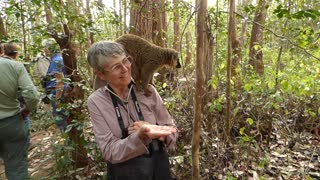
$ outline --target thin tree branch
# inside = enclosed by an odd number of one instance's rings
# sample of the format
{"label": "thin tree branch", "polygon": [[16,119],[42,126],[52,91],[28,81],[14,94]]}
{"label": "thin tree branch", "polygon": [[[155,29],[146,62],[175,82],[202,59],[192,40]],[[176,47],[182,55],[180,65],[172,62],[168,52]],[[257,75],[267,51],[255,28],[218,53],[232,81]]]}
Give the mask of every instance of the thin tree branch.
{"label": "thin tree branch", "polygon": [[[253,20],[248,19],[249,21],[254,23],[260,26],[264,29],[271,33],[275,36],[279,38],[284,39],[290,43],[292,45],[300,49],[307,54],[312,57],[320,61],[320,58],[318,57],[317,57],[308,51],[304,48],[298,45],[291,41],[288,37],[280,35],[276,33],[270,29],[269,29],[263,25],[259,24],[261,23],[256,22]],[[247,19],[247,18],[240,14],[236,12],[234,12],[235,14],[239,16],[243,19]],[[228,13],[230,12],[225,12],[224,10],[224,13]]]}
{"label": "thin tree branch", "polygon": [[[198,6],[196,7],[195,8],[195,9],[189,17],[189,18],[183,28],[180,38],[180,51],[182,48],[182,40],[185,33],[187,27],[192,18],[198,10],[199,6]],[[180,58],[182,61],[182,50],[180,53]],[[183,64],[182,68],[184,69],[185,64]]]}

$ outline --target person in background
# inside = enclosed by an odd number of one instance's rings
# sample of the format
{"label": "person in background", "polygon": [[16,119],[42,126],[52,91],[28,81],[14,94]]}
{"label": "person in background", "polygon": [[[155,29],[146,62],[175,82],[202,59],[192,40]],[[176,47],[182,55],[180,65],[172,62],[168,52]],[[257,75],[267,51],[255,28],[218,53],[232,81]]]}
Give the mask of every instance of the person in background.
{"label": "person in background", "polygon": [[51,54],[49,50],[49,48],[52,43],[50,39],[47,39],[43,41],[41,45],[42,45],[43,49],[39,55],[35,58],[34,62],[36,63],[34,71],[37,78],[38,77],[40,80],[41,84],[44,89],[45,85],[45,79],[47,74],[48,68],[50,64],[50,58]]}
{"label": "person in background", "polygon": [[167,180],[171,179],[170,168],[167,152],[167,148],[173,150],[178,136],[176,127],[159,94],[153,86],[149,86],[152,93],[149,97],[144,96],[144,92],[138,91],[131,77],[131,66],[132,58],[126,54],[123,46],[115,42],[102,41],[94,44],[89,48],[87,56],[88,62],[100,79],[106,81],[107,85],[96,90],[88,99],[87,104],[89,111],[96,141],[100,148],[104,158],[107,162],[107,173],[108,179],[115,180],[136,180],[140,179],[149,180]]}
{"label": "person in background", "polygon": [[[4,57],[0,57],[0,108],[0,156],[4,161],[5,169],[5,173],[8,180],[24,180],[28,178],[27,148],[27,132],[23,120],[23,115],[27,114],[35,109],[40,99],[39,93],[34,85],[23,64],[19,62],[11,60],[7,55],[4,55]],[[20,108],[20,103],[18,99],[21,95],[25,101],[25,109]],[[13,54],[18,52],[15,51],[9,52],[6,48],[5,50],[5,54]]]}
{"label": "person in background", "polygon": [[[10,58],[8,59],[16,60],[19,55],[19,50],[20,52],[21,48],[18,44],[14,43],[10,42],[12,43],[7,43],[3,44],[3,55],[1,55],[5,58]],[[28,147],[30,144],[30,135],[31,121],[29,113],[25,112],[27,111],[22,111],[22,116],[24,120],[28,136],[27,139]],[[20,107],[23,109],[25,109],[26,103],[23,97],[21,95],[18,99],[20,103]]]}
{"label": "person in background", "polygon": [[60,49],[56,43],[52,40],[51,43],[49,43],[47,47],[48,53],[49,54],[51,55],[50,62],[47,73],[46,77],[47,81],[44,82],[45,86],[46,92],[48,95],[51,102],[52,108],[52,113],[56,124],[62,133],[66,130],[67,124],[68,113],[61,107],[61,104],[64,103],[64,95],[68,88],[68,84],[63,81],[63,80],[66,75],[66,73],[62,55],[59,51],[60,51]]}

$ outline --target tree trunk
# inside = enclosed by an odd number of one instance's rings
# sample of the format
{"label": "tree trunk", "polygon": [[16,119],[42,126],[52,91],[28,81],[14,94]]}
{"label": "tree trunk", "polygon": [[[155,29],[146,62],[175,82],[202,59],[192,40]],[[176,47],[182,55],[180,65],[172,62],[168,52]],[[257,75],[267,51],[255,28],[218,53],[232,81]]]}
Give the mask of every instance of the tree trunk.
{"label": "tree trunk", "polygon": [[25,24],[25,16],[23,12],[24,12],[23,9],[24,9],[23,6],[23,2],[25,1],[21,0],[20,0],[20,4],[19,2],[20,7],[19,8],[20,12],[21,24],[22,28],[23,40],[23,44],[24,56],[27,61],[31,60],[30,59],[29,55],[27,53],[27,43],[26,36],[27,36]]}
{"label": "tree trunk", "polygon": [[263,51],[262,53],[263,39],[263,31],[261,26],[259,25],[264,25],[266,19],[267,11],[268,7],[269,9],[269,4],[271,4],[271,1],[263,0],[259,0],[259,2],[256,10],[252,29],[251,36],[249,54],[249,64],[252,65],[256,73],[260,74],[260,75],[264,74]]}
{"label": "tree trunk", "polygon": [[[163,47],[167,47],[167,41],[166,32],[167,28],[166,25],[166,21],[165,0],[154,0],[151,7],[152,13],[152,20],[153,24],[152,29],[152,35],[153,43],[159,46]],[[164,67],[158,70],[159,74],[157,78],[158,81],[164,83],[166,78],[167,79],[169,80],[168,85],[173,81],[174,77],[174,72],[168,72],[170,71],[168,68]]]}
{"label": "tree trunk", "polygon": [[124,8],[123,13],[123,28],[124,30],[123,31],[125,35],[127,32],[127,17],[126,19],[127,15],[127,1],[125,0],[123,0],[123,7],[124,5],[123,10]]}
{"label": "tree trunk", "polygon": [[[214,37],[211,30],[207,24],[206,28],[207,26],[205,33],[205,42],[204,46],[206,51],[205,56],[206,57],[205,60],[204,64],[205,74],[205,82],[208,82],[212,77],[213,60],[214,44]],[[208,24],[208,22],[205,23]]]}
{"label": "tree trunk", "polygon": [[[84,102],[84,90],[78,85],[82,80],[80,76],[77,72],[77,65],[76,50],[72,42],[72,35],[69,28],[67,24],[63,24],[63,30],[64,34],[62,35],[54,30],[48,24],[48,33],[51,37],[55,39],[63,53],[62,54],[66,72],[67,76],[69,76],[71,80],[70,88],[65,93],[65,104],[74,104],[77,100],[81,100],[81,102]],[[89,164],[86,150],[84,146],[85,139],[82,135],[84,130],[73,127],[68,133],[68,135],[72,144],[75,144],[75,148],[72,154],[73,161],[76,168],[83,167]],[[67,124],[71,124],[73,120],[80,120],[80,117],[86,117],[81,113],[84,112],[82,103],[79,105],[68,109],[69,113],[67,120]],[[52,21],[50,14],[52,15],[51,11],[47,5],[46,11],[46,15],[48,22]]]}
{"label": "tree trunk", "polygon": [[152,18],[152,13],[150,10],[150,6],[149,4],[153,2],[147,1],[141,1],[131,0],[130,19],[130,28],[129,33],[137,35],[144,38],[145,39],[151,41],[152,39],[152,22],[153,22]]}
{"label": "tree trunk", "polygon": [[179,52],[180,50],[180,24],[179,20],[180,22],[179,6],[179,0],[173,0],[174,11],[173,12],[174,31],[174,35],[173,48]]}
{"label": "tree trunk", "polygon": [[122,10],[122,5],[121,0],[119,0],[118,4],[119,6],[119,19],[120,25],[119,30],[120,28],[120,35],[123,34],[123,27],[121,23],[122,21],[123,23],[122,18],[123,17]]}
{"label": "tree trunk", "polygon": [[0,39],[4,39],[3,38],[8,36],[5,26],[5,24],[3,19],[0,15]]}
{"label": "tree trunk", "polygon": [[[51,36],[56,40],[60,47],[60,48],[64,50],[62,54],[64,63],[66,68],[67,75],[71,78],[71,84],[70,89],[66,92],[65,99],[66,104],[74,103],[78,100],[82,100],[83,103],[84,95],[84,90],[79,85],[73,85],[79,83],[83,80],[77,72],[77,66],[76,51],[74,47],[71,42],[72,36],[68,27],[66,24],[63,24],[64,30],[64,36],[58,35],[58,32],[51,32]],[[72,153],[72,155],[76,168],[83,167],[88,165],[88,159],[86,151],[83,142],[85,142],[84,137],[79,135],[83,134],[83,129],[78,130],[74,126],[68,134],[71,142],[76,145],[75,149]],[[79,117],[84,115],[80,115],[83,111],[83,105],[79,105],[78,107],[68,109],[70,114],[67,120],[67,124],[72,124],[74,120],[79,120]]]}
{"label": "tree trunk", "polygon": [[229,14],[228,33],[228,40],[227,47],[228,45],[227,64],[227,70],[226,97],[226,118],[224,124],[224,138],[225,142],[229,143],[231,135],[230,132],[232,124],[231,113],[231,73],[232,65],[233,51],[232,42],[236,35],[235,34],[235,25],[234,12],[235,4],[234,0],[229,0],[230,4],[229,9],[230,9]]}
{"label": "tree trunk", "polygon": [[[241,30],[241,34],[239,38],[240,48],[241,46],[244,50],[245,48],[243,47],[246,35],[248,20],[246,17],[245,19],[243,19],[242,27]],[[248,4],[247,0],[243,1],[240,1],[240,3],[238,3],[238,8],[241,8],[248,5]],[[240,56],[240,62],[241,60],[242,56],[241,58]]]}
{"label": "tree trunk", "polygon": [[[88,27],[86,30],[86,40],[87,38],[86,45],[86,49],[87,49],[94,43],[94,39],[93,34]],[[86,14],[89,20],[89,27],[93,27],[93,21],[91,12],[90,7],[90,0],[86,0]],[[92,69],[89,64],[90,63],[85,63],[88,65],[86,65],[88,72],[89,77],[93,77],[92,78],[89,82],[92,87],[94,79],[94,74],[92,73]]]}
{"label": "tree trunk", "polygon": [[[205,74],[205,83],[207,83],[211,78],[212,80],[213,67],[213,63],[214,57],[213,59],[214,47],[214,38],[212,32],[208,26],[206,32],[206,37],[205,41],[207,41],[206,45],[206,50],[204,66]],[[213,113],[209,112],[209,107],[207,106],[204,107],[205,122],[206,132],[210,133],[210,135],[213,131]],[[204,100],[203,104],[206,105],[210,102],[212,101],[214,93],[213,94],[214,88],[213,90],[212,86],[205,86],[205,91],[206,91]]]}
{"label": "tree trunk", "polygon": [[165,9],[166,1],[167,0],[161,0],[163,5],[161,6],[163,7],[161,13],[162,29],[163,36],[162,34],[163,39],[162,39],[164,46],[162,47],[167,47],[167,30],[168,32],[167,23],[167,14]]}
{"label": "tree trunk", "polygon": [[191,35],[190,31],[187,31],[186,34],[186,59],[185,66],[191,63],[192,56],[191,51],[190,44],[191,44],[190,40],[191,42]]}
{"label": "tree trunk", "polygon": [[184,64],[185,66],[191,63],[192,55],[190,46],[191,42],[190,43],[191,39],[191,35],[190,31],[187,31],[185,35],[186,43],[186,59]]}
{"label": "tree trunk", "polygon": [[49,26],[53,24],[53,17],[50,6],[47,1],[44,1],[44,6],[46,17],[46,21]]}
{"label": "tree trunk", "polygon": [[[120,30],[121,26],[116,25],[115,29],[116,27],[116,35],[118,38],[121,34]],[[116,4],[116,0],[113,0],[113,7],[114,11],[112,12],[116,15],[114,16],[117,17],[117,13],[116,9],[117,11]],[[121,22],[120,18],[118,15],[119,19],[118,18],[119,22]],[[120,13],[121,15],[121,12]]]}
{"label": "tree trunk", "polygon": [[193,125],[192,148],[192,180],[199,180],[200,178],[199,160],[200,138],[201,125],[202,115],[202,100],[204,93],[204,69],[203,69],[205,54],[204,40],[205,24],[205,17],[207,9],[207,0],[196,0],[197,13],[196,14],[196,25],[197,39],[196,37],[197,44],[196,55],[197,53],[196,68],[196,83],[195,100],[194,121]]}
{"label": "tree trunk", "polygon": [[157,45],[162,47],[166,47],[166,35],[164,29],[165,26],[164,21],[166,15],[165,10],[165,0],[154,0],[151,7],[152,13],[152,37],[153,43]]}
{"label": "tree trunk", "polygon": [[240,44],[238,38],[237,40],[236,28],[235,9],[235,2],[234,0],[230,0],[229,20],[229,34],[231,42],[231,46],[232,50],[231,59],[232,64],[231,67],[231,76],[236,76],[236,68],[239,64],[241,54],[240,53]]}
{"label": "tree trunk", "polygon": [[[283,50],[284,42],[282,41],[280,41],[280,46],[277,59],[276,66],[276,73],[275,77],[276,75],[275,82],[275,91],[278,91],[279,89],[279,71],[281,71],[281,58]],[[287,0],[289,1],[285,3],[288,4],[288,11],[290,15],[292,3],[291,0]],[[284,28],[287,27],[288,19],[286,19],[283,26]],[[282,36],[286,36],[286,33],[285,33],[283,28],[281,28],[282,32]]]}

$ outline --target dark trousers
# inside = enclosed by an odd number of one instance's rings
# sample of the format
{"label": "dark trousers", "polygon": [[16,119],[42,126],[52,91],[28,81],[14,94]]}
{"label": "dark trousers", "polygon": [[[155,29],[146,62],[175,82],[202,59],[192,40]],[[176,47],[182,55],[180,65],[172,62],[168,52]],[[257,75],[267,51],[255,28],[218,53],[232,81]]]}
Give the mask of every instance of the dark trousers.
{"label": "dark trousers", "polygon": [[170,169],[168,157],[167,153],[164,151],[156,151],[149,155],[144,155],[134,158],[122,163],[115,164],[107,163],[107,174],[108,180],[172,180],[170,173]]}
{"label": "dark trousers", "polygon": [[27,133],[24,122],[20,113],[17,115],[3,119],[0,119],[0,157],[4,159],[5,170],[6,176],[8,180],[23,180],[27,179],[28,175],[27,154]]}

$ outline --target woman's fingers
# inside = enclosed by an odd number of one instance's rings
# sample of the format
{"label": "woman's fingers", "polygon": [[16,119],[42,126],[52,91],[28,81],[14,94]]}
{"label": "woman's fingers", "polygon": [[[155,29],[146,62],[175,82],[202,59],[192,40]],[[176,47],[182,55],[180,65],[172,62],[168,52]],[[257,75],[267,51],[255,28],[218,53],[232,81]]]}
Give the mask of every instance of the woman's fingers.
{"label": "woman's fingers", "polygon": [[159,137],[163,136],[163,139],[167,136],[175,132],[176,131],[175,128],[174,128],[167,126],[150,125],[144,125],[144,126],[149,128],[149,132],[148,130],[147,135],[150,136],[148,137],[153,139],[157,138],[161,138]]}
{"label": "woman's fingers", "polygon": [[148,137],[152,139],[157,139],[157,138],[162,141],[164,141],[166,136],[171,135],[171,134],[176,132],[176,129],[172,127],[168,126],[166,126],[152,125],[144,121],[136,121],[128,127],[128,134],[133,134],[131,133],[137,132],[139,133],[139,137],[143,138]]}

